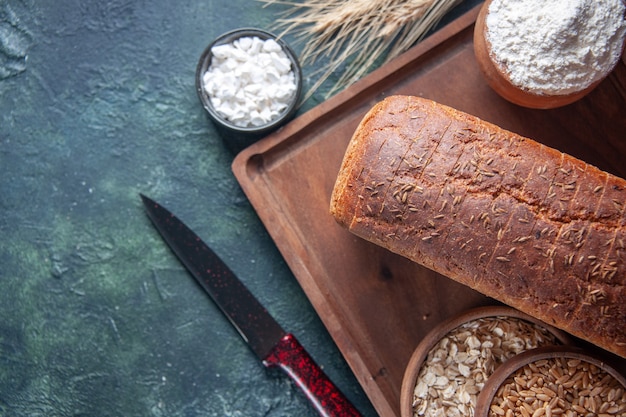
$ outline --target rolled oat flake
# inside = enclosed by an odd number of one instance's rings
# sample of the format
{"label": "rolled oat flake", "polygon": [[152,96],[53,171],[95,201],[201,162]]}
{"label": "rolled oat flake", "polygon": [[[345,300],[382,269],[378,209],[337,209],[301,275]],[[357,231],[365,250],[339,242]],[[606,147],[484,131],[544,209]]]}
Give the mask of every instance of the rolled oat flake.
{"label": "rolled oat flake", "polygon": [[553,345],[557,343],[556,337],[543,327],[523,320],[511,317],[487,317],[470,321],[463,324],[450,332],[431,348],[420,370],[414,391],[412,407],[414,417],[473,417],[478,395],[487,379],[500,364],[515,355],[527,350],[542,346]]}
{"label": "rolled oat flake", "polygon": [[491,47],[492,57],[505,71],[513,84],[520,88],[537,94],[562,95],[579,92],[606,76],[616,65],[622,53],[626,31],[625,6],[623,0],[562,0],[556,1],[534,0],[493,0],[489,7],[486,20],[486,37]]}

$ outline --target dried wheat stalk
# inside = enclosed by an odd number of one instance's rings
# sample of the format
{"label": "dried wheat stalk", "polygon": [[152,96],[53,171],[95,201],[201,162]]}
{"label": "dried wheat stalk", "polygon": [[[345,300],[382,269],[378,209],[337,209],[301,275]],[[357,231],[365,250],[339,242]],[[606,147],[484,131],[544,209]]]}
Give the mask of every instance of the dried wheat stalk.
{"label": "dried wheat stalk", "polygon": [[303,65],[315,63],[319,59],[325,59],[326,63],[313,75],[321,75],[308,92],[305,101],[333,73],[346,66],[336,84],[329,91],[328,96],[346,87],[362,77],[378,62],[384,63],[398,56],[424,37],[427,32],[453,7],[463,0],[307,0],[303,2],[297,2],[293,0],[259,0],[267,4],[278,4],[290,7],[278,21],[278,27],[283,29],[281,36],[292,32],[299,41],[305,42],[300,59]]}

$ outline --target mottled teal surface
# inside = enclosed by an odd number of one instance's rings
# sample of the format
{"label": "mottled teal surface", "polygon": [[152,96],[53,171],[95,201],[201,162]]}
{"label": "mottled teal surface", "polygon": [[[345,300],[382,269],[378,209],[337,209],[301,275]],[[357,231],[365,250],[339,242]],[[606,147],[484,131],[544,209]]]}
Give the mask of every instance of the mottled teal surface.
{"label": "mottled teal surface", "polygon": [[[195,65],[203,49],[216,35],[241,26],[253,26],[271,30],[279,8],[248,0],[199,0],[165,1],[0,0],[0,416],[316,416],[294,384],[280,374],[266,371],[220,313],[169,252],[145,216],[138,193],[144,193],[170,208],[202,236],[242,279],[284,327],[293,332],[327,373],[366,416],[374,416],[374,410],[235,180],[230,168],[233,157],[200,106],[194,88]],[[306,111],[323,100],[323,88],[301,111]]]}

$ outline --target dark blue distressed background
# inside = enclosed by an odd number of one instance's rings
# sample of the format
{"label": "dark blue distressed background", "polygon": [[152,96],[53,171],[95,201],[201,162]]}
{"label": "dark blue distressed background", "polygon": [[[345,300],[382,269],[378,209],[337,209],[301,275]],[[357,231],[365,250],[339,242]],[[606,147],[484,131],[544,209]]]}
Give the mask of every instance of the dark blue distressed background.
{"label": "dark blue distressed background", "polygon": [[[233,157],[204,113],[194,90],[194,68],[203,49],[215,37],[236,27],[251,26],[272,30],[279,8],[250,0],[196,0],[166,1],[0,0],[0,416],[316,416],[296,387],[284,376],[266,371],[219,312],[170,253],[145,217],[138,193],[143,192],[173,210],[219,253],[284,327],[294,333],[318,363],[367,417],[376,413],[233,177],[230,167]],[[301,110],[300,114],[323,100],[325,86]],[[456,16],[479,2],[467,0],[449,16]],[[305,88],[313,82],[305,73]]]}

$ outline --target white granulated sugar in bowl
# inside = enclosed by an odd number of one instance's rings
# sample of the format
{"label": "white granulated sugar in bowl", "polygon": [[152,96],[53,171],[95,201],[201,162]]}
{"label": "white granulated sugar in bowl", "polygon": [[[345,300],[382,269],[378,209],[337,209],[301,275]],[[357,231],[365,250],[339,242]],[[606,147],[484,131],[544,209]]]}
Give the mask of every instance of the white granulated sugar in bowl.
{"label": "white granulated sugar in bowl", "polygon": [[209,68],[202,76],[203,87],[217,113],[236,126],[241,127],[257,127],[265,125],[278,118],[289,105],[297,89],[295,76],[290,60],[280,45],[273,39],[263,40],[256,36],[240,37],[231,43],[218,45],[211,48],[212,58]]}
{"label": "white granulated sugar in bowl", "polygon": [[486,21],[486,38],[490,45],[493,58],[505,71],[513,85],[537,94],[552,95],[563,95],[582,91],[608,74],[618,62],[622,53],[626,31],[625,8],[623,0],[560,0],[556,1],[536,0],[493,0],[489,6]]}

